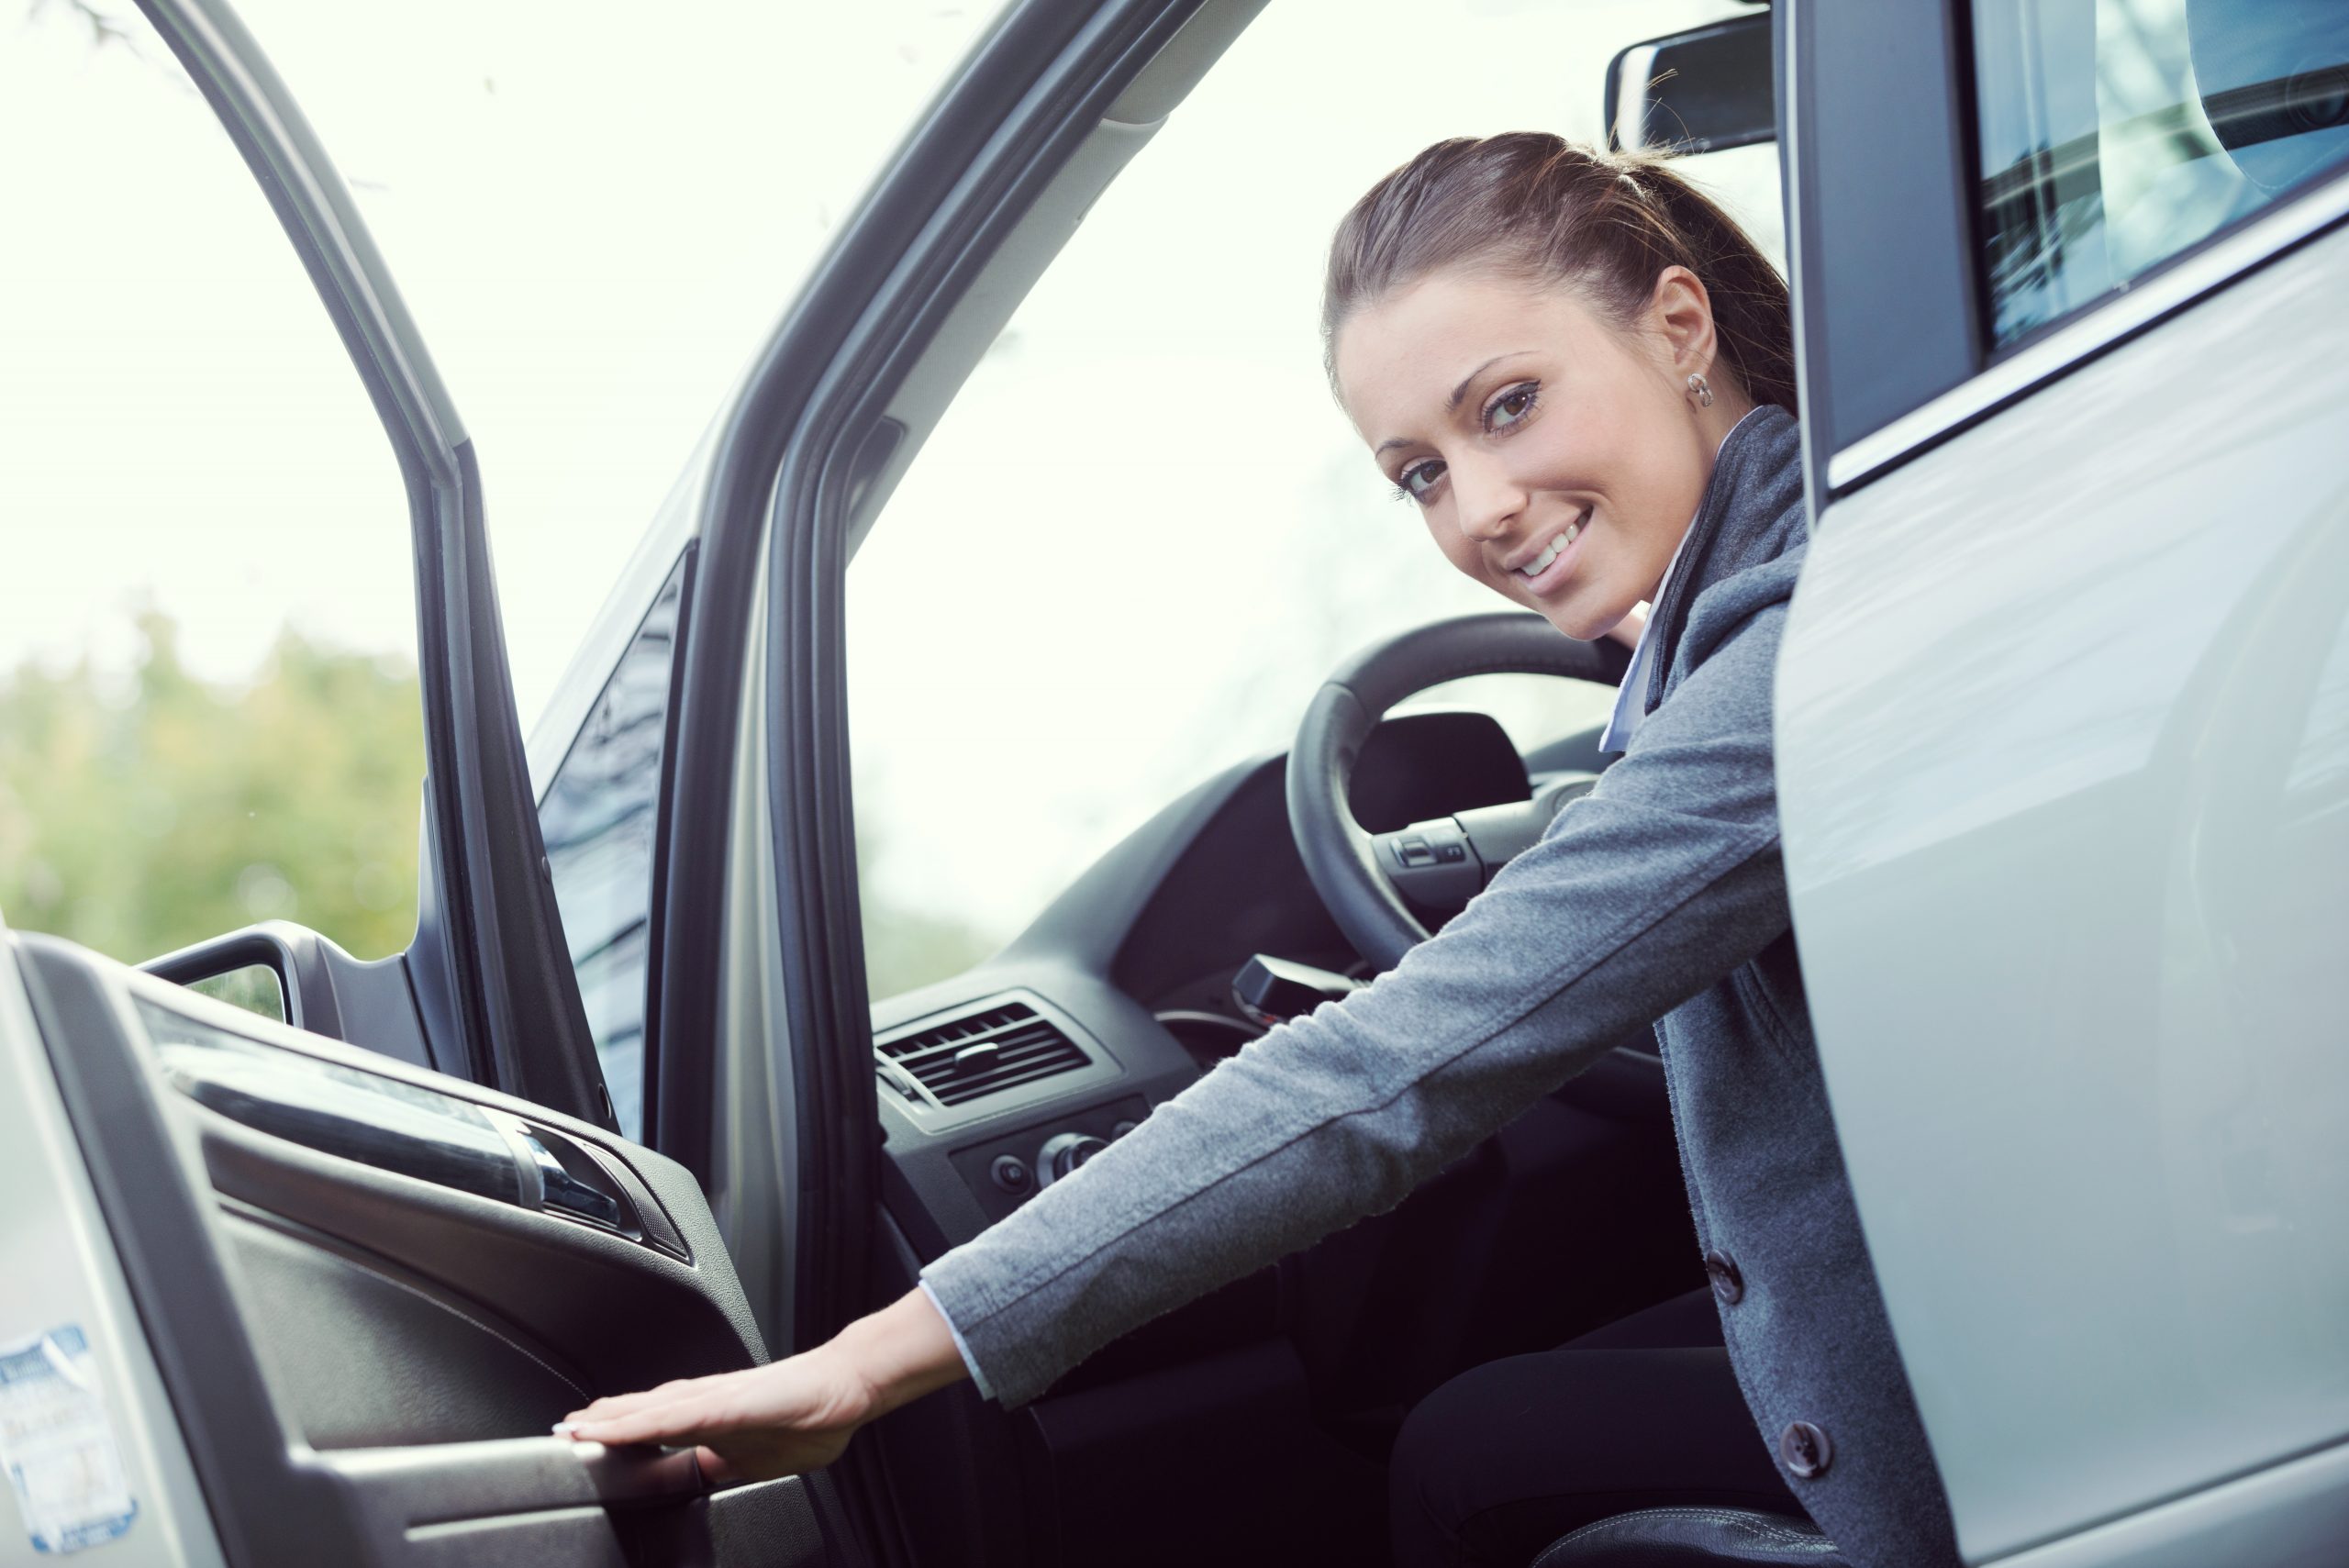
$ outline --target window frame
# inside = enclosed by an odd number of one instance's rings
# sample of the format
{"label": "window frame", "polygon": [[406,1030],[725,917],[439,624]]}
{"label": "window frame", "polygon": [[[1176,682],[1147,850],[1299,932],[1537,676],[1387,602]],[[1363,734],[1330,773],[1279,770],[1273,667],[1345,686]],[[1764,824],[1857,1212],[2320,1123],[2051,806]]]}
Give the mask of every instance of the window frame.
{"label": "window frame", "polygon": [[592,1042],[567,961],[556,968],[551,955],[566,954],[529,781],[490,560],[476,450],[345,184],[288,90],[226,0],[139,0],[139,6],[250,170],[311,281],[381,420],[406,489],[413,536],[426,762],[417,933],[401,962],[431,1059],[445,1071],[608,1130]]}
{"label": "window frame", "polygon": [[[664,598],[675,594],[664,688],[660,748],[652,762],[652,811],[646,866],[647,884],[637,1126],[620,1130],[634,1141],[655,1148],[659,1076],[657,1025],[666,895],[666,867],[684,651],[690,635],[698,541],[689,536],[656,575],[646,573],[650,595],[629,595],[629,604],[641,597],[626,636],[599,661],[600,676],[569,723],[560,753],[535,791],[542,840],[547,811],[590,726],[603,714],[606,698],[640,645],[649,621]],[[614,1106],[600,1040],[595,1041],[596,1070],[607,1106]],[[556,843],[548,841],[549,875],[560,901],[562,884]],[[587,988],[567,940],[566,950],[584,1004]],[[624,588],[643,587],[633,573],[622,580]]]}
{"label": "window frame", "polygon": [[[1907,17],[1863,0],[1778,0],[1780,126],[1786,165],[1798,370],[1804,410],[1805,478],[1815,526],[1825,506],[2349,219],[2349,164],[2341,165],[2199,240],[2096,301],[2005,346],[1991,346],[1983,311],[1971,6],[1967,0],[1944,0],[1938,51],[1899,36]],[[1883,290],[1847,290],[1831,273],[1830,232],[1840,253],[1871,257],[1881,272],[1912,281],[1905,315],[1887,310]],[[1888,102],[1940,106],[1922,114],[1933,136],[1833,138]],[[1909,325],[1962,321],[1963,350]],[[1849,194],[1874,189],[1899,193],[1873,209]],[[1926,239],[1945,248],[1938,259],[1919,253]],[[1864,389],[1857,398],[1842,395],[1847,382]]]}
{"label": "window frame", "polygon": [[1814,522],[1828,495],[1831,460],[1973,377],[1982,361],[1970,204],[1970,85],[1963,82],[1954,4],[1937,7],[1933,28],[1920,28],[1915,9],[1856,0],[1782,0],[1775,6],[1780,139],[1787,203],[1787,233],[1807,484]]}

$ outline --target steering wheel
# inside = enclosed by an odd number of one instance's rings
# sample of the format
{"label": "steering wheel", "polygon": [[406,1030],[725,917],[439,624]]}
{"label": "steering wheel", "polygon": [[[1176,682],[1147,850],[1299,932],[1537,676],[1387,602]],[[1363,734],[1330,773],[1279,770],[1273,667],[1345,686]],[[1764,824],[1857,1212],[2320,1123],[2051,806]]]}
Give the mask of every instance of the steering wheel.
{"label": "steering wheel", "polygon": [[1508,860],[1537,841],[1558,808],[1579,789],[1547,790],[1530,800],[1476,808],[1375,836],[1359,827],[1349,806],[1352,775],[1364,743],[1385,713],[1410,695],[1447,681],[1482,673],[1527,673],[1617,684],[1629,665],[1629,651],[1609,639],[1589,643],[1566,637],[1533,612],[1498,612],[1433,622],[1374,645],[1342,664],[1319,689],[1306,712],[1286,764],[1286,793],[1292,831],[1308,874],[1336,924],[1364,957],[1383,971],[1430,934],[1404,896],[1428,908],[1462,907]]}

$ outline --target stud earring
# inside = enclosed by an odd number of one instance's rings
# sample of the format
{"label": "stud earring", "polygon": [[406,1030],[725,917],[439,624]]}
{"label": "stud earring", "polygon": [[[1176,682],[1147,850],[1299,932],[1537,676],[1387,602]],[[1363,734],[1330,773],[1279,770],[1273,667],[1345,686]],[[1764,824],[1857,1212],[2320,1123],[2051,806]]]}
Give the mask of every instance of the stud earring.
{"label": "stud earring", "polygon": [[1687,379],[1687,390],[1699,407],[1709,407],[1714,403],[1714,396],[1705,377],[1698,373],[1690,373]]}

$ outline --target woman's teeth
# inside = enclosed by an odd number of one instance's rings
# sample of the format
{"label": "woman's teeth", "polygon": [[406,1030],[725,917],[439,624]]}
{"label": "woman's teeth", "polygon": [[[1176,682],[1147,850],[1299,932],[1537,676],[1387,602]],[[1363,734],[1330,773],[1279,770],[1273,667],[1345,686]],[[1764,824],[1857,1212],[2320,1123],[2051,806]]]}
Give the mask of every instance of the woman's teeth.
{"label": "woman's teeth", "polygon": [[1536,577],[1553,562],[1559,553],[1576,538],[1583,524],[1578,519],[1562,534],[1554,538],[1540,556],[1518,569],[1519,573],[1530,579]]}

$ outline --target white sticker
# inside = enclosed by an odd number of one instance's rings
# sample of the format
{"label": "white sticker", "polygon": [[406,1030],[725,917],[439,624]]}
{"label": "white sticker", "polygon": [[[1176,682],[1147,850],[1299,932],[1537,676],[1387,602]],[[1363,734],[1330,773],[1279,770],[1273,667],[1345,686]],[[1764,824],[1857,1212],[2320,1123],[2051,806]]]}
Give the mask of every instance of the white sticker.
{"label": "white sticker", "polygon": [[137,1512],[110,1422],[97,1389],[86,1339],[79,1326],[67,1325],[28,1340],[0,1345],[0,1467],[6,1468],[35,1551],[61,1555],[117,1539],[128,1530]]}

